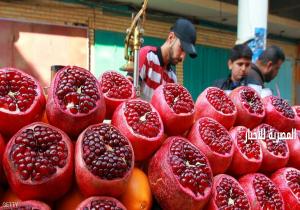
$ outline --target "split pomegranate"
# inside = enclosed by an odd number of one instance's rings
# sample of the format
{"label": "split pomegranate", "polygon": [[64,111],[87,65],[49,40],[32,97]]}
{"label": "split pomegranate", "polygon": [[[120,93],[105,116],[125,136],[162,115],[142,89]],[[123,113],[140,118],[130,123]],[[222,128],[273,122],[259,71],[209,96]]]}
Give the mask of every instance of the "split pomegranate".
{"label": "split pomegranate", "polygon": [[100,86],[104,96],[106,107],[106,118],[110,120],[113,114],[113,113],[117,107],[118,106],[123,102],[129,99],[135,98],[135,90],[133,85],[131,81],[121,74],[117,72],[113,71],[107,71],[102,74],[99,79]]}
{"label": "split pomegranate", "polygon": [[293,110],[289,104],[283,99],[279,97],[275,96],[269,96],[262,99],[265,107],[266,112],[266,116],[264,122],[274,127],[278,130],[283,132],[285,131],[286,132],[291,131],[295,124],[295,114]]}
{"label": "split pomegranate", "polygon": [[300,136],[300,131],[297,130],[296,133],[296,138],[290,139],[286,141],[288,145],[290,155],[288,163],[288,166],[295,167],[295,168],[300,169]]}
{"label": "split pomegranate", "polygon": [[300,130],[300,106],[298,105],[294,105],[296,106],[292,106],[292,108],[295,114],[295,128],[298,130]]}
{"label": "split pomegranate", "polygon": [[94,197],[90,197],[81,202],[79,205],[76,209],[77,210],[98,210],[126,210],[126,209],[123,204],[116,199],[111,197],[101,196],[92,196]]}
{"label": "split pomegranate", "polygon": [[11,189],[23,200],[29,199],[46,200],[55,200],[67,192],[72,182],[73,170],[73,158],[74,154],[72,142],[64,132],[48,124],[37,122],[26,126],[19,130],[10,140],[7,145],[3,158],[3,166]]}
{"label": "split pomegranate", "polygon": [[205,154],[208,159],[214,175],[225,172],[228,168],[231,162],[233,155],[234,148],[232,139],[225,127],[213,119],[207,117],[203,117],[196,121],[188,134],[188,138],[199,150]]}
{"label": "split pomegranate", "polygon": [[[278,130],[271,126],[266,124],[262,124],[253,129],[252,133],[255,133],[258,138],[257,138],[260,142],[262,149],[263,155],[263,159],[262,164],[260,170],[264,172],[272,172],[278,169],[283,167],[287,164],[289,157],[289,151],[288,146],[285,140],[281,140],[277,138]],[[262,138],[259,138],[260,133]]]}
{"label": "split pomegranate", "polygon": [[33,77],[20,70],[13,68],[1,68],[0,71],[0,134],[10,137],[15,133],[21,128],[26,125],[39,120],[42,116],[46,101],[41,87],[37,80]]}
{"label": "split pomegranate", "polygon": [[104,195],[116,197],[121,195],[125,191],[134,166],[134,155],[132,147],[128,139],[120,133],[121,132],[112,125],[103,123],[101,124],[91,125],[81,133],[76,143],[75,158],[75,168],[76,180],[81,192],[86,196],[99,195]]}
{"label": "split pomegranate", "polygon": [[3,204],[0,208],[0,210],[51,210],[51,209],[47,204],[40,201],[34,200],[27,200],[27,201],[9,202],[3,202]]}
{"label": "split pomegranate", "polygon": [[246,132],[250,132],[246,127],[242,126],[238,126],[230,130],[230,134],[233,140],[234,144],[234,151],[232,161],[228,170],[231,173],[238,176],[250,173],[253,173],[258,171],[262,163],[263,157],[261,146],[259,142],[255,139],[249,139],[248,137],[248,133]]}
{"label": "split pomegranate", "polygon": [[238,125],[244,126],[248,128],[253,128],[261,123],[265,116],[265,111],[264,106],[260,97],[257,92],[253,89],[249,87],[243,86],[242,86],[235,89],[231,92],[229,96],[235,105],[237,109],[237,117],[235,123],[236,126],[240,126]]}
{"label": "split pomegranate", "polygon": [[300,171],[294,168],[289,167],[287,168],[283,168],[278,170],[272,175],[271,180],[273,181],[280,191],[284,200],[286,210],[291,210],[300,209]]}
{"label": "split pomegranate", "polygon": [[208,205],[206,209],[209,210],[229,209],[250,210],[250,204],[246,194],[236,179],[226,174],[219,174],[213,178],[213,184],[212,193],[209,204]]}
{"label": "split pomegranate", "polygon": [[125,135],[129,140],[133,147],[136,160],[140,161],[144,160],[148,158],[159,148],[162,143],[164,139],[164,130],[163,123],[159,114],[155,108],[149,103],[140,99],[131,99],[121,104],[116,110],[113,115],[111,123],[119,129],[121,133]]}
{"label": "split pomegranate", "polygon": [[195,119],[197,120],[202,117],[210,117],[214,119],[223,125],[226,129],[230,129],[233,125],[237,116],[237,110],[235,106],[231,100],[226,94],[224,91],[216,87],[207,87],[198,97],[195,106],[196,111],[195,115]]}
{"label": "split pomegranate", "polygon": [[239,181],[240,184],[246,193],[250,203],[251,210],[260,210],[265,209],[284,210],[284,202],[282,196],[280,192],[274,183],[266,176],[262,174],[258,173],[251,173],[240,178]]}
{"label": "split pomegranate", "polygon": [[48,92],[48,98],[46,108],[47,118],[49,123],[65,131],[70,137],[75,138],[89,125],[102,122],[105,116],[105,102],[97,79],[88,71],[82,68],[75,66],[66,66],[57,72],[51,84],[50,89]]}
{"label": "split pomegranate", "polygon": [[176,136],[174,137],[169,137],[166,141],[156,153],[150,161],[148,172],[148,176],[151,190],[160,205],[164,209],[181,210],[185,209],[196,210],[203,208],[210,198],[212,183],[212,172],[208,160],[199,150],[186,139],[182,137]]}
{"label": "split pomegranate", "polygon": [[162,85],[155,89],[153,96],[151,100],[151,104],[156,108],[160,115],[164,124],[166,133],[171,136],[172,135],[178,135],[182,134],[189,129],[192,125],[194,121],[194,112],[195,114],[194,103],[192,97],[189,92],[186,88],[179,84],[173,83],[166,83],[168,84]]}

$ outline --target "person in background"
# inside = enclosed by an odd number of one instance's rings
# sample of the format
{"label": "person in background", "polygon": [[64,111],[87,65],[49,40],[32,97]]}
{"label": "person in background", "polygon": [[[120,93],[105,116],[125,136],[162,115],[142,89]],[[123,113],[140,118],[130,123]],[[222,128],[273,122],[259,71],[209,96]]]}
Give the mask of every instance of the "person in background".
{"label": "person in background", "polygon": [[246,86],[247,84],[246,77],[250,69],[252,56],[253,54],[250,48],[245,44],[237,44],[231,49],[231,53],[228,62],[228,67],[231,72],[228,76],[227,78],[220,79],[215,81],[213,85],[214,86],[218,87],[221,89],[226,90],[226,92],[229,92],[237,87],[242,86]]}
{"label": "person in background", "polygon": [[179,18],[171,28],[167,38],[163,45],[159,47],[153,46],[145,46],[140,49],[139,54],[139,70],[141,86],[141,98],[150,101],[152,97],[154,91],[159,85],[167,83],[176,83],[177,81],[176,73],[173,67],[185,59],[187,53],[191,58],[195,58],[197,54],[195,47],[196,37],[196,30],[194,26],[188,19]]}
{"label": "person in background", "polygon": [[264,97],[272,94],[272,90],[271,92],[270,89],[266,88],[264,84],[269,82],[273,80],[277,75],[281,66],[285,60],[285,55],[284,53],[279,47],[275,46],[271,46],[267,48],[266,48],[259,57],[257,61],[251,65],[251,68],[247,77],[248,86],[252,87],[253,88],[260,93],[261,96]]}

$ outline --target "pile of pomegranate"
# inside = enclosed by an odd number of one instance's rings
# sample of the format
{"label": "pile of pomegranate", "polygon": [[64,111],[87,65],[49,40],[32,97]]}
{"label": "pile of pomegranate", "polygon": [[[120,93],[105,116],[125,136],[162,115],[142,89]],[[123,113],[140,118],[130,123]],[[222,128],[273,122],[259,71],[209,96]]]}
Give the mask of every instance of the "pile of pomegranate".
{"label": "pile of pomegranate", "polygon": [[[108,71],[101,75],[99,79],[87,70],[76,66],[67,66],[57,71],[46,97],[37,79],[16,68],[0,68],[0,205],[0,209],[67,209],[58,205],[70,194],[76,194],[76,204],[72,208],[80,210],[86,209],[145,210],[155,209],[172,210],[225,209],[238,209],[242,210],[259,209],[300,209],[300,105],[290,106],[287,101],[277,96],[260,97],[254,89],[242,86],[235,89],[228,95],[221,89],[214,87],[208,87],[200,94],[195,102],[187,89],[179,84],[163,84],[156,89],[150,102],[137,98],[132,82],[118,72]],[[138,184],[131,180],[135,168],[139,168],[147,175],[145,184],[149,187],[151,205],[134,197],[147,195],[143,191],[135,192],[130,205],[122,199],[126,193],[139,189]]]}

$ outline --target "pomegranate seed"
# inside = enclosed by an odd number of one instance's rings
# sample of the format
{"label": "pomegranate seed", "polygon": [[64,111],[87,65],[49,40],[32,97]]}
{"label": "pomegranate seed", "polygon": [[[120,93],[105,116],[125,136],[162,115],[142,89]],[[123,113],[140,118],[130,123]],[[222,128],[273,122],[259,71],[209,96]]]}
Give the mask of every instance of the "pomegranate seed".
{"label": "pomegranate seed", "polygon": [[126,102],[126,106],[124,114],[126,118],[128,125],[132,127],[133,131],[138,134],[148,137],[155,137],[159,134],[161,126],[160,123],[158,114],[155,112],[153,112],[151,107],[148,103],[139,101],[129,101],[131,102]]}
{"label": "pomegranate seed", "polygon": [[[57,168],[61,168],[65,166],[68,151],[65,144],[62,140],[62,136],[58,132],[51,129],[51,128],[41,126],[37,126],[32,129],[28,129],[24,131],[17,137],[15,141],[15,145],[11,152],[11,157],[12,161],[17,169],[18,173],[20,173],[23,180],[26,180],[30,178],[33,180],[38,181],[48,177],[55,173]],[[64,154],[64,156],[58,156],[57,150]],[[63,165],[58,164],[59,161],[64,161]]]}
{"label": "pomegranate seed", "polygon": [[216,188],[217,192],[216,199],[216,203],[219,209],[233,209],[248,210],[250,207],[247,197],[245,193],[239,185],[231,179],[227,178],[222,178],[221,182],[219,184]]}
{"label": "pomegranate seed", "polygon": [[246,155],[249,159],[259,159],[260,151],[260,146],[257,140],[250,139],[246,139],[247,128],[242,128],[238,130],[237,139],[237,144],[239,147],[242,153]]}
{"label": "pomegranate seed", "polygon": [[286,179],[288,183],[288,185],[294,194],[298,199],[299,201],[300,199],[300,173],[298,171],[294,170],[291,170],[286,173]]}
{"label": "pomegranate seed", "polygon": [[275,186],[268,178],[263,175],[256,175],[254,180],[253,181],[253,185],[257,199],[257,200],[262,208],[263,209],[283,209],[283,202],[281,198],[280,194],[278,190]]}
{"label": "pomegranate seed", "polygon": [[118,207],[116,203],[114,201],[108,200],[104,200],[105,199],[101,200],[95,200],[91,202],[90,207],[83,207],[83,210],[88,210],[92,209],[99,210],[123,210],[122,208]]}
{"label": "pomegranate seed", "polygon": [[262,115],[264,111],[264,107],[262,102],[256,92],[252,90],[249,88],[245,88],[240,92],[240,96],[243,102],[244,107],[247,108],[250,113],[255,113],[261,115]]}
{"label": "pomegranate seed", "polygon": [[285,117],[293,119],[295,118],[295,114],[290,105],[283,99],[276,96],[271,96],[271,100],[272,104],[278,112],[282,113]]}
{"label": "pomegranate seed", "polygon": [[203,195],[206,188],[211,186],[211,181],[212,177],[211,176],[209,167],[207,162],[204,156],[194,147],[188,143],[181,139],[177,139],[173,144],[170,149],[170,156],[169,160],[172,167],[173,172],[178,178],[182,186],[189,188],[197,197],[199,194]]}
{"label": "pomegranate seed", "polygon": [[182,86],[178,84],[173,83],[169,83],[164,86],[163,92],[167,103],[173,110],[176,114],[185,113],[189,113],[193,111],[194,107],[194,103],[192,98],[188,91]]}
{"label": "pomegranate seed", "polygon": [[230,152],[232,147],[232,141],[226,129],[217,122],[213,120],[208,118],[205,118],[199,121],[199,132],[203,141],[214,151],[221,154],[225,154]]}
{"label": "pomegranate seed", "polygon": [[83,158],[87,165],[89,170],[95,175],[101,178],[110,180],[123,177],[127,173],[130,168],[131,164],[132,156],[133,155],[127,140],[125,138],[120,132],[113,127],[107,124],[101,124],[103,125],[93,127],[86,132],[83,141]]}
{"label": "pomegranate seed", "polygon": [[224,91],[217,88],[210,88],[207,92],[207,96],[206,94],[207,99],[212,106],[217,110],[225,114],[230,114],[234,112],[235,108],[234,104],[233,103],[230,99],[224,92]]}

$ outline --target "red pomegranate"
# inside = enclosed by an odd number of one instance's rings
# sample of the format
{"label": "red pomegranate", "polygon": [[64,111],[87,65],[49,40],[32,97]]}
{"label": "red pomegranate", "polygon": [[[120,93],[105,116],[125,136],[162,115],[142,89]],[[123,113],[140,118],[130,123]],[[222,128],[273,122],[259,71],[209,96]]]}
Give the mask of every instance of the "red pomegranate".
{"label": "red pomegranate", "polygon": [[[295,168],[300,169],[300,136],[300,131],[297,130],[296,133],[296,138],[291,139],[286,141],[288,145],[290,155],[288,163],[288,166],[294,167]],[[293,132],[295,132],[294,130]]]}
{"label": "red pomegranate", "polygon": [[291,131],[295,124],[295,114],[288,102],[281,98],[276,96],[269,96],[262,99],[265,107],[266,112],[266,116],[264,122],[274,127],[278,130],[283,132],[285,131],[286,132]]}
{"label": "red pomegranate", "polygon": [[243,86],[242,86],[235,89],[231,92],[229,96],[235,105],[237,109],[237,117],[235,123],[236,126],[240,126],[238,125],[244,126],[248,128],[253,128],[261,123],[265,116],[265,111],[264,106],[260,97],[257,92],[253,89],[249,87]]}
{"label": "red pomegranate", "polygon": [[119,129],[121,133],[125,135],[129,140],[133,147],[136,160],[140,161],[145,160],[151,156],[160,146],[164,139],[164,130],[163,123],[159,114],[155,108],[149,103],[140,99],[131,99],[121,104],[116,110],[113,115],[111,123]]}
{"label": "red pomegranate", "polygon": [[292,106],[292,108],[295,114],[295,128],[298,130],[300,130],[300,105],[294,105],[296,106]]}
{"label": "red pomegranate", "polygon": [[252,173],[244,176],[239,179],[239,182],[242,187],[246,193],[249,201],[250,203],[251,210],[260,210],[264,209],[285,210],[284,203],[282,196],[280,192],[273,182],[266,176],[262,174],[258,173]]}
{"label": "red pomegranate", "polygon": [[30,210],[28,209],[33,210],[51,210],[51,209],[47,204],[40,201],[34,200],[27,200],[27,201],[9,202],[3,202],[2,207],[1,205],[0,210]]}
{"label": "red pomegranate", "polygon": [[134,155],[132,147],[128,139],[120,133],[121,132],[112,125],[103,123],[101,124],[91,125],[81,133],[76,143],[75,158],[75,168],[76,180],[81,192],[86,196],[99,195],[104,195],[116,197],[120,196],[126,189],[128,182],[133,170],[134,162]]}
{"label": "red pomegranate", "polygon": [[75,138],[89,125],[102,122],[105,116],[105,102],[97,79],[88,71],[82,68],[75,66],[66,66],[57,72],[51,84],[50,89],[48,92],[48,98],[46,108],[47,118],[49,123],[65,131],[70,137]]}
{"label": "red pomegranate", "polygon": [[131,81],[121,74],[117,72],[113,71],[107,71],[102,74],[99,79],[100,86],[105,100],[106,108],[106,118],[110,120],[116,108],[123,102],[129,99],[135,98],[135,90],[133,85]]}
{"label": "red pomegranate", "polygon": [[100,209],[107,210],[126,210],[126,208],[121,202],[116,199],[112,197],[100,196],[94,196],[86,199],[80,203],[76,210],[86,210],[90,209],[92,210],[97,209],[102,210]]}
{"label": "red pomegranate", "polygon": [[271,179],[276,186],[277,186],[281,193],[284,200],[286,210],[291,210],[300,209],[300,171],[294,168],[289,167],[287,168],[282,168],[278,170],[273,174],[272,173]]}
{"label": "red pomegranate", "polygon": [[[260,170],[263,172],[272,172],[278,169],[283,167],[287,164],[289,157],[289,151],[288,146],[285,140],[279,140],[276,136],[279,132],[278,130],[271,126],[266,124],[261,124],[254,129],[253,128],[252,133],[256,133],[257,135],[261,145],[263,154],[263,159],[262,164]],[[259,138],[260,133],[262,137],[263,138]]]}
{"label": "red pomegranate", "polygon": [[229,130],[233,125],[236,119],[237,115],[237,110],[235,106],[231,100],[226,94],[224,91],[216,87],[207,87],[198,97],[195,106],[196,111],[195,115],[195,119],[197,120],[202,117],[209,117],[214,119],[220,123],[227,129]]}
{"label": "red pomegranate", "polygon": [[212,193],[209,204],[208,204],[206,209],[208,210],[231,209],[250,210],[250,204],[246,194],[236,179],[231,176],[224,174],[219,174],[213,178],[213,182]]}
{"label": "red pomegranate", "polygon": [[37,122],[26,126],[19,130],[10,140],[7,145],[3,158],[3,165],[10,187],[22,200],[33,199],[50,201],[55,200],[67,192],[72,182],[73,170],[73,158],[74,154],[72,142],[64,132],[48,124]]}
{"label": "red pomegranate", "polygon": [[13,68],[1,68],[0,71],[0,134],[10,137],[20,129],[24,126],[40,119],[43,113],[46,101],[41,87],[37,80],[33,77],[20,70]]}
{"label": "red pomegranate", "polygon": [[2,159],[5,148],[5,143],[3,138],[0,133],[0,184],[4,182],[5,178],[4,172],[2,166]]}
{"label": "red pomegranate", "polygon": [[199,150],[205,154],[208,159],[214,175],[225,172],[228,168],[231,162],[233,155],[234,148],[232,139],[225,127],[213,119],[207,117],[203,117],[196,121],[188,134],[188,138]]}
{"label": "red pomegranate", "polygon": [[230,130],[230,134],[233,140],[234,144],[234,151],[232,161],[228,170],[231,173],[238,176],[256,172],[258,171],[262,163],[263,158],[262,149],[260,143],[260,142],[255,139],[250,139],[248,133],[250,133],[250,130],[243,126],[238,126]]}
{"label": "red pomegranate", "polygon": [[179,136],[169,137],[166,141],[156,153],[150,161],[148,172],[148,176],[151,190],[161,207],[166,210],[198,210],[203,208],[210,198],[212,183],[212,173],[207,158],[193,145],[186,139]]}
{"label": "red pomegranate", "polygon": [[167,84],[159,86],[154,92],[153,96],[151,100],[151,104],[156,108],[160,115],[164,124],[166,133],[171,136],[174,135],[178,135],[182,134],[189,129],[192,125],[194,121],[194,112],[195,114],[194,103],[192,97],[189,92],[186,88],[179,84],[173,83],[167,83]]}

